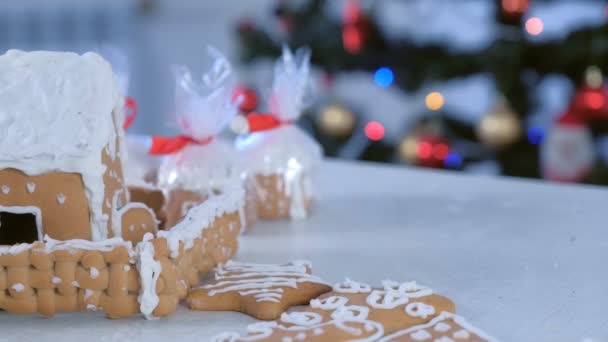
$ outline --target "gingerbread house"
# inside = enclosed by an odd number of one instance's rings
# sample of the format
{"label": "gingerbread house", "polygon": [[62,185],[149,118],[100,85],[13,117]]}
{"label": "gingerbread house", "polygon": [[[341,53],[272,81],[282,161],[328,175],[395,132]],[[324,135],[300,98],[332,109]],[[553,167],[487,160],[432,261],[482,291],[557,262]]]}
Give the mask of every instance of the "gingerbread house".
{"label": "gingerbread house", "polygon": [[50,317],[59,311],[80,311],[103,310],[109,317],[116,318],[141,313],[148,317],[164,316],[174,311],[178,303],[198,281],[198,276],[236,253],[237,237],[240,230],[239,209],[243,205],[239,195],[214,196],[201,205],[191,208],[183,220],[167,231],[158,232],[154,212],[142,203],[129,202],[129,196],[123,176],[123,139],[121,131],[123,99],[119,92],[110,65],[93,52],[80,55],[71,53],[10,51],[0,57],[0,204],[0,309],[12,313],[39,313]]}

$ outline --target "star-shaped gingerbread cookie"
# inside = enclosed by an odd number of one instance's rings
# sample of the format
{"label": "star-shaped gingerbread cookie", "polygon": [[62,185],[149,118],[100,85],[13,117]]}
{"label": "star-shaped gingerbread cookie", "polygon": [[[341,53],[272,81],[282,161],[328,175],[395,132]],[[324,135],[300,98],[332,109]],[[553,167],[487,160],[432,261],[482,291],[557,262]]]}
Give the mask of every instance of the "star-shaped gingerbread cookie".
{"label": "star-shaped gingerbread cookie", "polygon": [[306,261],[293,261],[283,265],[244,263],[228,261],[225,265],[217,267],[214,271],[211,279],[198,288],[191,291],[187,298],[188,305],[192,310],[209,311],[238,311],[262,320],[271,320],[276,319],[291,306],[307,304],[310,300],[331,290],[331,286],[322,281],[319,277],[312,275],[311,264]]}

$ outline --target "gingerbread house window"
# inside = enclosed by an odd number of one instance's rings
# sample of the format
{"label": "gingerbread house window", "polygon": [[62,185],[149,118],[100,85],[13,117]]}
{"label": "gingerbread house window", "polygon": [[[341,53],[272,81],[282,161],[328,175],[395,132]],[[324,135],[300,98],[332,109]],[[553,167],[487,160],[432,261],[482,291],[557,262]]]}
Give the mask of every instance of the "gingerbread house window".
{"label": "gingerbread house window", "polygon": [[22,243],[30,243],[42,239],[40,209],[33,207],[4,207],[0,206],[0,245],[12,245]]}

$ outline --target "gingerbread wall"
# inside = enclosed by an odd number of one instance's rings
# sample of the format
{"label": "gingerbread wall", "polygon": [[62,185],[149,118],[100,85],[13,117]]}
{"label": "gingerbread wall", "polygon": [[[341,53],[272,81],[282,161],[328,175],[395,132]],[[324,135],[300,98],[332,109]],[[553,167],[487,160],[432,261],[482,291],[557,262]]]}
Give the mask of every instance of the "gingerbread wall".
{"label": "gingerbread wall", "polygon": [[[122,168],[122,162],[120,158],[122,147],[122,140],[118,133],[115,139],[115,150],[116,148],[114,159],[108,154],[108,148],[107,147],[102,150],[102,163],[106,168],[103,178],[105,187],[104,200],[104,204],[101,211],[109,217],[108,226],[108,237],[114,237],[112,229],[112,216],[111,214],[112,210],[120,210],[128,201],[128,191],[124,183],[124,178]],[[116,125],[116,113],[112,111],[114,126],[117,133],[120,128]]]}
{"label": "gingerbread wall", "polygon": [[178,302],[187,296],[189,289],[199,284],[200,276],[210,271],[213,267],[230,259],[236,252],[238,248],[238,236],[241,229],[241,221],[239,212],[232,212],[215,219],[211,227],[204,230],[202,236],[194,240],[190,248],[186,248],[186,243],[179,241],[179,255],[174,258],[168,246],[166,238],[159,238],[149,241],[154,245],[155,257],[162,265],[162,270],[156,285],[156,289],[159,299],[159,304],[153,312],[154,316],[166,316],[176,310]]}
{"label": "gingerbread wall", "polygon": [[[89,206],[82,177],[75,173],[51,172],[39,175],[30,176],[18,170],[9,168],[0,170],[0,205],[5,207],[15,207],[32,206],[40,209],[42,228],[42,235],[47,234],[54,239],[60,240],[75,239],[91,240],[91,236]],[[12,212],[10,208],[6,211]]]}
{"label": "gingerbread wall", "polygon": [[[136,248],[119,238],[100,242],[91,242],[91,246],[74,246],[68,241],[64,247],[57,247],[57,242],[37,242],[26,248],[18,246],[0,248],[0,309],[13,313],[36,313],[52,317],[56,312],[69,311],[104,311],[109,318],[119,318],[141,313],[138,300],[141,290],[141,277],[137,267],[138,257]],[[237,238],[240,230],[240,218],[238,212],[231,212],[216,218],[210,227],[201,226],[201,235],[192,242],[180,241],[178,255],[172,256],[165,237],[160,237],[144,243],[152,243],[155,249],[154,258],[162,267],[155,291],[159,298],[159,303],[153,312],[154,316],[164,316],[176,311],[179,300],[185,298],[190,288],[198,284],[200,275],[208,271],[219,263],[223,263],[235,254],[238,246]]]}

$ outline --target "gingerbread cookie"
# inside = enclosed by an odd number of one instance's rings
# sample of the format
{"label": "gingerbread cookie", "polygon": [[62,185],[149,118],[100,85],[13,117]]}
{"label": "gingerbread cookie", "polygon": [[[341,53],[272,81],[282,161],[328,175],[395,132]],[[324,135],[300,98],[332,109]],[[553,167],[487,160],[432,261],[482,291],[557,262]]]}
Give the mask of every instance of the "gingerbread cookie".
{"label": "gingerbread cookie", "polygon": [[278,340],[295,341],[301,338],[323,341],[339,341],[356,339],[358,341],[375,341],[382,336],[407,328],[427,323],[442,312],[454,312],[455,304],[445,297],[434,294],[431,289],[412,282],[399,283],[394,281],[383,281],[383,288],[379,289],[347,279],[346,281],[334,285],[333,290],[310,301],[309,307],[299,308],[289,313],[285,313],[273,324],[265,325],[263,332],[255,326],[248,328],[248,336],[242,338],[234,334],[217,335],[217,341],[274,341]]}
{"label": "gingerbread cookie", "polygon": [[477,328],[473,326],[462,317],[447,312],[443,312],[426,324],[411,327],[394,333],[381,339],[380,342],[417,342],[421,341],[464,342],[492,342],[496,340]]}
{"label": "gingerbread cookie", "polygon": [[311,263],[304,261],[295,261],[282,265],[243,263],[228,261],[225,265],[216,268],[211,280],[200,287],[191,291],[187,299],[188,304],[191,309],[205,311],[239,311],[259,319],[266,320],[276,319],[290,306],[307,304],[311,299],[331,290],[331,287],[315,276],[311,275]]}

